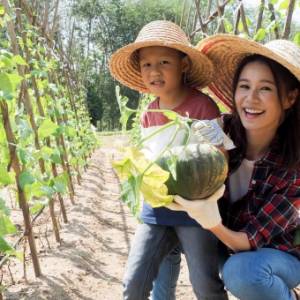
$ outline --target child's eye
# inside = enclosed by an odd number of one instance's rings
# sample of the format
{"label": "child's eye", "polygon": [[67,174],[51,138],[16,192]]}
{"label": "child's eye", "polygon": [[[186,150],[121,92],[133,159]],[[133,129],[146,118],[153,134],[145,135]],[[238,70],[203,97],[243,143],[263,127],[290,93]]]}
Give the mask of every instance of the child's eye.
{"label": "child's eye", "polygon": [[150,63],[142,63],[141,66],[142,68],[146,68],[150,66]]}
{"label": "child's eye", "polygon": [[163,60],[159,63],[162,65],[167,64],[169,64],[169,61],[165,60]]}

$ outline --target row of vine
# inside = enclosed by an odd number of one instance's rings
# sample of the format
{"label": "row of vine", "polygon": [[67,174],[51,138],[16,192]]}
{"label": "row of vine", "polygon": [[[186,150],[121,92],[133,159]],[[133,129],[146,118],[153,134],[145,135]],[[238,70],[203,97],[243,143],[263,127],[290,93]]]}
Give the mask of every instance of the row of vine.
{"label": "row of vine", "polygon": [[[81,173],[86,166],[88,158],[91,154],[97,143],[95,136],[90,126],[90,122],[85,103],[85,91],[78,76],[64,53],[63,48],[59,45],[41,29],[27,3],[21,0],[14,3],[4,0],[0,0],[0,7],[0,168],[0,253],[3,257],[1,264],[12,256],[21,256],[15,248],[19,240],[24,239],[28,241],[35,274],[41,276],[41,271],[34,238],[34,219],[47,207],[50,213],[55,240],[60,243],[60,234],[55,207],[59,204],[59,210],[65,223],[69,221],[65,206],[65,199],[67,195],[74,204],[74,178],[80,183]],[[17,229],[11,218],[7,200],[3,195],[5,190],[15,193],[15,198],[22,212],[24,223],[24,228]],[[12,244],[12,236],[21,236],[18,241]]]}

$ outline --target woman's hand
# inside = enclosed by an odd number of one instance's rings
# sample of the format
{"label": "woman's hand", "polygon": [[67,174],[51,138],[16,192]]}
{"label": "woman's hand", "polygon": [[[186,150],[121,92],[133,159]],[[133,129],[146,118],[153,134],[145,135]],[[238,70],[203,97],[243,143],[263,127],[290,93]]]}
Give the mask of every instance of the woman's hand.
{"label": "woman's hand", "polygon": [[198,138],[199,142],[208,142],[216,146],[220,146],[223,145],[224,133],[221,127],[220,126],[218,119],[214,119],[212,120],[198,120],[193,123],[191,127],[193,135]]}
{"label": "woman's hand", "polygon": [[207,142],[217,147],[220,147],[225,149],[226,150],[230,150],[235,148],[235,145],[234,145],[232,140],[224,133],[222,126],[221,120],[219,119],[214,119],[212,120],[198,120],[196,121],[191,125],[192,135],[193,142],[200,143]]}
{"label": "woman's hand", "polygon": [[168,205],[166,207],[172,210],[179,211],[184,211],[188,213],[190,217],[194,219],[204,228],[209,229],[214,227],[218,225],[222,222],[219,211],[217,202],[219,198],[223,196],[225,189],[225,185],[222,185],[214,194],[209,197],[205,199],[195,200],[187,200],[177,195],[174,197],[174,201]]}

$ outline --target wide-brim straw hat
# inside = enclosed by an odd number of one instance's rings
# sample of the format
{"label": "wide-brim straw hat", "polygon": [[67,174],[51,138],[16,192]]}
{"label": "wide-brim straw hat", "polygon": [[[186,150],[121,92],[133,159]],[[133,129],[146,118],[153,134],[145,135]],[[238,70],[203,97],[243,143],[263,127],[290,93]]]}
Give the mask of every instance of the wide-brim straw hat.
{"label": "wide-brim straw hat", "polygon": [[233,104],[233,81],[234,75],[242,59],[249,55],[258,54],[276,61],[287,69],[300,81],[300,47],[290,41],[284,40],[274,40],[269,42],[264,45],[257,42],[253,41],[237,36],[222,34],[218,34],[204,39],[197,44],[196,48],[209,57],[216,66],[213,81],[209,84],[209,88],[228,108],[232,108]]}
{"label": "wide-brim straw hat", "polygon": [[203,54],[190,44],[186,35],[182,29],[177,25],[169,21],[158,20],[149,23],[142,28],[135,41],[119,49],[111,56],[109,64],[110,71],[113,77],[126,86],[143,93],[148,93],[149,91],[144,84],[142,79],[137,56],[135,53],[136,50],[146,47],[157,46],[162,46],[178,50],[188,55],[191,62],[190,68],[186,73],[186,84],[193,87],[202,88],[206,86],[211,81],[213,73],[213,63]]}

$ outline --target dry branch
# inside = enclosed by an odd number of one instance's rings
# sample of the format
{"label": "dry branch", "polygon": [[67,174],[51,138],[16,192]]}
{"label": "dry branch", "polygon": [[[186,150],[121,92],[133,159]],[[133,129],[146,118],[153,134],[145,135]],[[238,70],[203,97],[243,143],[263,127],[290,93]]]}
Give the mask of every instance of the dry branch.
{"label": "dry branch", "polygon": [[241,2],[240,9],[240,13],[241,19],[243,26],[244,31],[249,37],[249,33],[246,17],[244,7],[242,1],[243,0],[238,0]]}
{"label": "dry branch", "polygon": [[[200,27],[202,32],[205,33],[207,32],[207,27],[204,26],[201,14],[200,4],[200,0],[196,0],[194,1],[196,9],[196,14],[197,18],[199,21]],[[195,33],[195,28],[193,28],[193,32],[192,30],[193,36],[194,36],[196,32]]]}
{"label": "dry branch", "polygon": [[274,31],[276,39],[279,39],[279,35],[280,37],[278,27],[276,23],[276,19],[275,12],[273,4],[269,1],[268,6],[269,9],[271,14],[270,19],[275,22],[275,26]]}
{"label": "dry branch", "polygon": [[217,28],[217,32],[222,33],[226,32],[225,31],[224,20],[223,21],[224,10],[224,6],[218,2],[220,1],[218,0],[217,3],[218,1],[217,9],[219,20],[218,26]]}
{"label": "dry branch", "polygon": [[291,25],[292,19],[293,14],[295,5],[295,0],[290,0],[289,2],[288,11],[284,27],[284,31],[283,36],[284,39],[288,39],[290,34]]}
{"label": "dry branch", "polygon": [[[216,18],[218,17],[218,9],[216,10],[211,14],[209,16],[203,23],[203,26],[206,26]],[[220,6],[221,9],[225,9],[225,6],[231,1],[229,0],[225,0]],[[191,35],[193,35],[200,31],[201,31],[201,27],[199,28],[198,28],[191,33]]]}
{"label": "dry branch", "polygon": [[240,14],[241,16],[240,11],[240,6],[239,6],[236,11],[235,21],[234,26],[234,33],[236,36],[239,32],[238,28],[240,20]]}
{"label": "dry branch", "polygon": [[49,17],[49,13],[50,1],[46,1],[45,6],[44,18],[43,19],[41,29],[42,27],[43,32],[46,32],[48,28]]}
{"label": "dry branch", "polygon": [[59,0],[57,0],[55,4],[54,14],[52,24],[51,30],[49,34],[52,39],[53,39],[55,32],[56,32],[56,28],[58,23],[58,14]]}
{"label": "dry branch", "polygon": [[255,32],[257,33],[260,28],[261,28],[262,24],[264,10],[265,4],[265,0],[261,0],[260,6],[259,7],[259,11],[257,19],[256,29]]}

